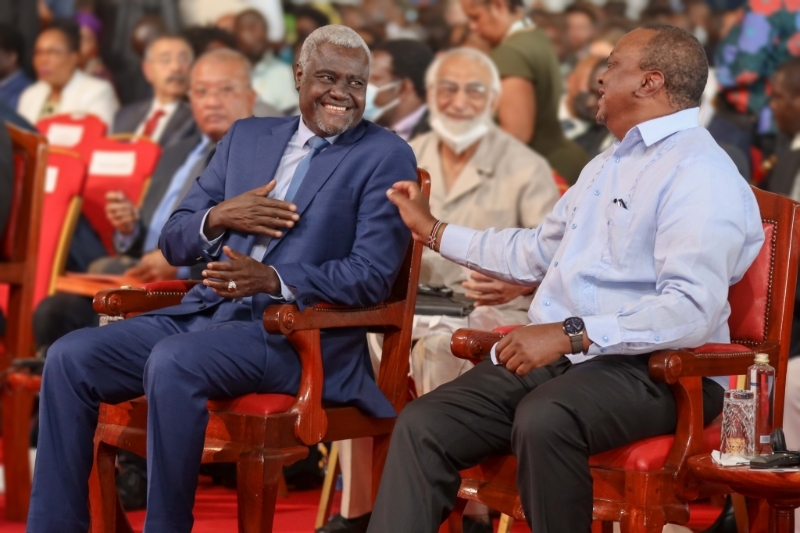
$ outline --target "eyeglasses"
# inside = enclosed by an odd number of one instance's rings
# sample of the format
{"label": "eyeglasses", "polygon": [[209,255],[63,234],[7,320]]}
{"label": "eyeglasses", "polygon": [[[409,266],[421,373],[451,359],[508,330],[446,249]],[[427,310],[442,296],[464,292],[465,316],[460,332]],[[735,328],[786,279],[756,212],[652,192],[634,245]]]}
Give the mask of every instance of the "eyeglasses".
{"label": "eyeglasses", "polygon": [[47,48],[45,49],[34,49],[33,54],[35,56],[61,56],[70,53],[70,51],[66,49],[62,48]]}
{"label": "eyeglasses", "polygon": [[153,62],[164,66],[168,65],[174,62],[181,66],[189,66],[192,62],[191,56],[185,55],[173,55],[166,54],[150,58]]}
{"label": "eyeglasses", "polygon": [[190,88],[190,97],[194,99],[202,99],[214,95],[224,99],[232,97],[242,91],[242,86],[226,85],[218,87],[196,86]]}
{"label": "eyeglasses", "polygon": [[476,102],[486,100],[488,93],[488,89],[483,83],[477,82],[471,82],[462,86],[454,82],[447,80],[440,80],[436,86],[436,90],[438,97],[449,100],[454,98],[462,89],[469,100],[476,101]]}

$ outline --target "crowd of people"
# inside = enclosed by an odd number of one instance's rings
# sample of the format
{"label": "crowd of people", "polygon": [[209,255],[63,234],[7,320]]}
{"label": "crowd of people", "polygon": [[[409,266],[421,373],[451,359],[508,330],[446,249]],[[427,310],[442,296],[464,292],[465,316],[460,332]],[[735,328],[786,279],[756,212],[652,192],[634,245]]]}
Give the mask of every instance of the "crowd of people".
{"label": "crowd of people", "polygon": [[[419,399],[398,424],[400,444],[393,444],[384,484],[408,493],[406,519],[434,521],[448,506],[440,471],[415,464],[421,453],[464,455],[457,463],[510,446],[512,422],[487,409],[478,418],[499,420],[486,450],[415,448],[413,434],[426,433],[429,443],[442,443],[442,433],[479,425],[452,405],[474,401],[467,390],[479,376],[512,397],[519,387],[485,365],[461,379],[474,365],[450,356],[450,336],[461,326],[488,330],[506,324],[557,322],[582,310],[590,355],[632,353],[630,375],[647,380],[640,355],[672,341],[726,340],[719,318],[728,282],[742,275],[761,243],[745,182],[800,200],[800,13],[788,3],[734,0],[575,1],[453,0],[408,4],[391,0],[302,5],[273,0],[112,2],[104,0],[43,0],[0,10],[0,118],[30,131],[42,120],[61,114],[95,114],[113,134],[131,134],[157,141],[163,151],[142,204],[118,191],[107,192],[105,213],[114,230],[112,256],[86,218],[79,219],[66,262],[69,271],[125,275],[146,282],[176,279],[206,280],[189,294],[180,311],[91,333],[98,320],[88,297],[56,293],[40,303],[33,317],[36,346],[52,378],[42,393],[40,456],[28,530],[47,531],[53,525],[85,530],[85,481],[73,472],[52,474],[78,450],[91,445],[90,425],[97,402],[147,393],[155,422],[147,529],[191,523],[191,498],[170,508],[167,492],[194,494],[194,455],[176,467],[158,459],[174,448],[196,449],[199,425],[187,432],[174,405],[202,411],[205,397],[259,391],[295,392],[297,367],[292,357],[264,364],[262,331],[251,329],[250,312],[274,300],[366,305],[380,300],[397,271],[409,235],[401,221],[433,244],[424,251],[420,283],[445,287],[470,299],[475,307],[468,317],[416,315],[410,369]],[[388,513],[389,489],[383,487],[373,516],[370,439],[340,443],[344,490],[340,512],[318,532],[417,531]],[[324,350],[344,349],[364,355],[339,368],[326,368],[326,400],[353,403],[378,416],[394,415],[374,387],[361,383],[380,363],[379,337],[327,339]],[[604,185],[649,201],[699,190],[680,178],[716,170],[705,192],[674,212],[673,240],[650,241],[655,229],[637,226],[639,251],[630,251],[633,214],[623,201],[611,215],[591,203],[608,195]],[[619,279],[661,279],[692,275],[718,291],[671,303],[672,314],[631,304],[650,290]],[[174,358],[173,334],[192,336],[192,352],[218,356],[217,331],[240,322],[237,371],[204,368],[202,356],[189,365]],[[571,509],[556,495],[532,491],[521,494],[535,531],[579,531],[587,518],[544,513],[542,507]],[[523,390],[550,390],[547,401],[567,401],[543,385],[547,380],[577,381],[582,374],[570,367],[602,371],[601,358],[583,362],[586,355],[547,361],[547,379],[529,367]],[[730,224],[740,229],[719,242],[683,238],[677,220],[693,205],[704,212],[709,229]],[[543,455],[540,436],[512,441],[524,474],[549,484],[555,471],[544,474],[523,458]],[[693,273],[681,271],[681,254],[731,254],[731,264]],[[8,140],[0,136],[0,236],[10,207]],[[413,191],[393,184],[413,178],[416,165],[431,175],[430,203],[419,208]],[[464,532],[491,532],[487,508],[471,503],[465,509]],[[329,181],[313,185],[330,194],[328,204],[302,193],[321,161],[334,170]],[[787,389],[787,439],[800,446],[800,400]],[[560,416],[531,401],[523,413],[530,425],[561,424]],[[692,320],[709,326],[701,332],[643,337],[664,329],[650,321],[673,324],[673,334]],[[667,414],[624,434],[657,434],[674,420]],[[598,383],[605,393],[638,394],[629,379]],[[631,256],[665,254],[673,260],[656,272]],[[124,380],[92,360],[125,359]],[[332,218],[346,235],[339,242],[324,234]],[[721,397],[717,386],[708,381],[709,416]],[[735,213],[720,213],[722,190],[727,188]],[[659,388],[650,408],[661,409],[672,397]],[[582,300],[595,289],[604,303],[597,309]],[[586,445],[594,451],[620,443],[616,437]],[[631,158],[624,173],[604,166],[621,158]],[[289,344],[267,339],[268,349],[289,354]],[[656,154],[652,150],[673,133],[679,140]],[[78,380],[103,381],[105,389],[83,389]],[[622,305],[629,305],[620,324],[608,318]],[[588,275],[590,251],[604,267]],[[635,70],[660,74],[631,84]],[[586,489],[578,474],[568,481],[576,493]],[[790,365],[789,385],[800,380],[800,366]],[[467,432],[462,437],[489,443],[488,435]],[[428,216],[451,225],[427,228]],[[337,263],[325,269],[306,265],[327,260]],[[77,415],[83,431],[66,431]],[[283,378],[270,383],[264,365]],[[800,353],[800,337],[794,335],[792,354]],[[88,475],[90,459],[75,467]],[[420,497],[432,504],[418,514]],[[598,251],[608,233],[611,249]],[[309,233],[289,231],[301,222]],[[570,252],[555,253],[568,239]],[[244,283],[256,271],[262,281]],[[191,374],[191,386],[175,387]],[[395,185],[390,204],[383,194]],[[295,245],[275,246],[294,237]]]}

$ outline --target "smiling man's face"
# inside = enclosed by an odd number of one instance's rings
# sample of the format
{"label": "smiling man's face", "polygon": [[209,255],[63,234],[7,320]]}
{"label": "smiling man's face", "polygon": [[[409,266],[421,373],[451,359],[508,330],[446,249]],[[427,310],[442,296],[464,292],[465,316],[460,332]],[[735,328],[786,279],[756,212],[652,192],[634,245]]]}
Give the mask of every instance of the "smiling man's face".
{"label": "smiling man's face", "polygon": [[296,73],[296,82],[299,92],[300,110],[306,124],[316,135],[325,137],[340,134],[359,123],[364,111],[367,81],[369,76],[369,57],[362,48],[351,49],[325,42],[320,44],[305,66],[298,66]]}

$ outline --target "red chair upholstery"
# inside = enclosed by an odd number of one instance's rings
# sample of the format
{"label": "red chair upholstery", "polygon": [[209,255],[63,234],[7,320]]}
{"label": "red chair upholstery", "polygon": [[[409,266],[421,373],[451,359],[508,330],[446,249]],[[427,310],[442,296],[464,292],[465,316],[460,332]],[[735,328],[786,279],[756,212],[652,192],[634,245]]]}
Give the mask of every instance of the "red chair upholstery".
{"label": "red chair upholstery", "polygon": [[[11,139],[16,172],[15,177],[12,207],[7,231],[0,241],[0,283],[7,287],[7,329],[0,364],[0,372],[5,371],[13,357],[30,357],[32,353],[31,319],[43,202],[47,147],[45,137],[7,125]],[[27,514],[27,506],[30,489],[27,463],[29,418],[32,406],[32,395],[9,395],[6,387],[2,387],[3,454],[5,458],[6,514],[9,519],[24,520]]]}
{"label": "red chair upholstery", "polygon": [[113,236],[113,228],[105,216],[106,194],[110,191],[121,191],[137,205],[145,193],[148,181],[154,171],[161,153],[159,145],[143,138],[134,139],[128,142],[105,138],[96,139],[87,145],[90,154],[87,164],[87,177],[83,192],[83,213],[99,235],[110,254],[114,255]]}
{"label": "red chair upholstery", "polygon": [[[768,353],[776,374],[774,402],[774,423],[777,428],[782,425],[787,364],[800,249],[800,205],[785,198],[755,189],[766,237],[762,250],[743,278],[729,289],[731,344],[709,344],[693,349],[659,351],[651,355],[649,366],[652,379],[669,384],[675,397],[678,410],[678,424],[676,434],[647,439],[591,457],[590,462],[594,485],[594,519],[603,523],[602,531],[610,531],[610,522],[619,521],[623,533],[660,532],[665,523],[686,524],[689,519],[688,502],[726,490],[722,487],[707,486],[689,478],[686,460],[690,456],[709,452],[719,445],[719,427],[713,424],[705,429],[702,425],[702,377],[744,374],[757,352]],[[500,457],[474,468],[462,472],[462,486],[458,497],[482,502],[518,519],[524,518],[515,483],[516,461],[508,457]],[[460,330],[454,334],[451,347],[456,356],[477,361],[487,354],[495,342],[510,331],[512,326],[501,333]],[[449,521],[449,531],[460,531],[456,517]],[[751,532],[764,524],[751,524]]]}
{"label": "red chair upholstery", "polygon": [[41,227],[36,273],[36,281],[33,308],[46,296],[54,292],[55,276],[63,272],[66,261],[68,248],[76,225],[82,202],[81,194],[86,176],[86,166],[78,153],[56,148],[52,148],[48,156],[44,197],[43,221]]}
{"label": "red chair upholstery", "polygon": [[107,126],[100,118],[91,114],[58,114],[39,121],[36,125],[38,130],[47,138],[50,146],[72,150],[79,153],[84,160],[88,162],[91,154],[91,144],[95,141],[103,138],[107,131]]}

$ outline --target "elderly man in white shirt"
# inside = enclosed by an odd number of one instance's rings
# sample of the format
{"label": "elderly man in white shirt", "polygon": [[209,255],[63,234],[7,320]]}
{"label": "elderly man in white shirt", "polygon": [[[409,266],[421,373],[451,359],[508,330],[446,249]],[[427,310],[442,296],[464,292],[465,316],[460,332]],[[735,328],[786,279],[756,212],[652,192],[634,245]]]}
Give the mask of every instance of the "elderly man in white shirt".
{"label": "elderly man in white shirt", "polygon": [[[497,279],[539,287],[528,312],[530,324],[509,334],[494,347],[492,361],[486,360],[457,379],[407,405],[397,422],[368,532],[373,533],[417,533],[433,531],[453,507],[460,483],[459,470],[475,465],[491,454],[513,451],[519,462],[517,484],[529,527],[538,533],[589,532],[592,520],[592,484],[588,456],[644,438],[670,433],[676,425],[676,404],[667,384],[653,382],[648,375],[648,354],[659,349],[697,346],[707,342],[729,342],[727,288],[742,277],[762,246],[764,236],[755,196],[730,159],[698,122],[698,106],[708,75],[704,49],[691,34],[673,26],[646,26],[623,36],[609,57],[607,70],[598,78],[603,87],[598,116],[618,140],[584,168],[577,183],[565,194],[539,228],[477,231],[435,221],[418,189],[398,182],[388,193],[418,241],[428,242],[446,258]],[[716,382],[703,380],[704,418],[707,423],[721,412],[723,389]]]}

